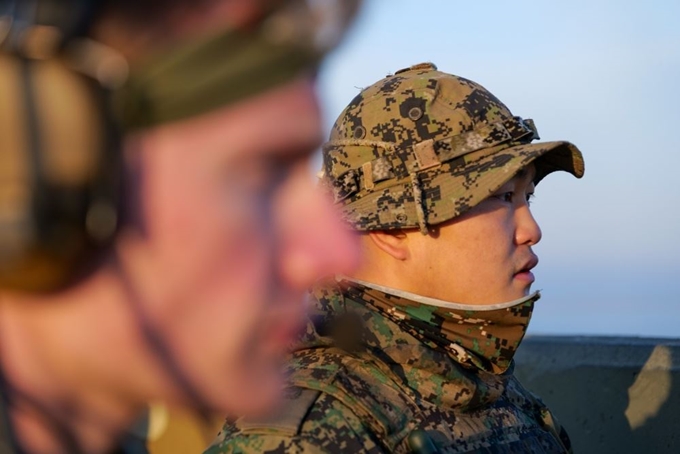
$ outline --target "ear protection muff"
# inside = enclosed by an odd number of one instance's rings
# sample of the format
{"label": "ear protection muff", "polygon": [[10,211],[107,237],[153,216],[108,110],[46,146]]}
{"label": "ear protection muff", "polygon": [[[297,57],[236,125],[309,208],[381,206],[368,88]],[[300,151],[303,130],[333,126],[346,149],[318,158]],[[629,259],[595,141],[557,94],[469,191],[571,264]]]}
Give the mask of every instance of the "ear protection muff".
{"label": "ear protection muff", "polygon": [[0,288],[24,291],[49,291],[65,286],[84,273],[95,258],[114,238],[119,218],[120,178],[122,155],[119,150],[120,136],[116,129],[110,104],[112,80],[105,68],[118,65],[118,74],[125,61],[111,50],[89,40],[83,36],[97,1],[34,0],[0,0]]}

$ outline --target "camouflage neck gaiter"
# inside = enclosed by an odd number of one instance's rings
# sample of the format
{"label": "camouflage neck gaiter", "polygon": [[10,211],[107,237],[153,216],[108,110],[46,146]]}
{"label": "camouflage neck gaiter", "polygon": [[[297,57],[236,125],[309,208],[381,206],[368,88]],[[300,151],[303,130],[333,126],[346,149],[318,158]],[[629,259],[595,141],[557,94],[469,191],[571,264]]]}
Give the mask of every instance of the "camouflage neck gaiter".
{"label": "camouflage neck gaiter", "polygon": [[533,310],[535,301],[541,297],[538,292],[517,300],[500,304],[479,306],[451,303],[355,280],[341,280],[338,285],[354,299],[360,300],[395,323],[402,329],[430,347],[443,350],[463,366],[479,368],[495,374],[502,374],[510,367],[514,355],[526,332]]}

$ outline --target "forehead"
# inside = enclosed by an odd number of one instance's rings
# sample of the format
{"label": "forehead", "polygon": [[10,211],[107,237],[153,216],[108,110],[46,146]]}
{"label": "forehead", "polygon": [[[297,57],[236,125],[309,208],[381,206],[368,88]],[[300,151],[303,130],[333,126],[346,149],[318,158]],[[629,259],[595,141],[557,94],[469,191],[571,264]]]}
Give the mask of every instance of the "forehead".
{"label": "forehead", "polygon": [[254,145],[249,149],[253,152],[291,154],[303,149],[305,153],[311,153],[322,141],[322,128],[318,101],[312,80],[305,78],[271,91],[244,105],[236,107],[232,113],[231,118],[234,123],[230,128],[234,135],[242,137]]}

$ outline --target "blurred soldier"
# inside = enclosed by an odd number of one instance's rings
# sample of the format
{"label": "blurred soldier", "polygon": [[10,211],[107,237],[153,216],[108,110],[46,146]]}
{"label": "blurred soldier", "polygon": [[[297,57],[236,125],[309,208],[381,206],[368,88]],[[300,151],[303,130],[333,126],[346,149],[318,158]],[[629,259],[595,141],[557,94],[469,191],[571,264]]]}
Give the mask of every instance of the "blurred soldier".
{"label": "blurred soldier", "polygon": [[149,401],[159,400],[201,411],[259,413],[280,398],[283,347],[304,325],[302,295],[317,278],[338,267],[346,269],[355,261],[355,244],[309,181],[306,160],[320,142],[320,121],[313,80],[321,58],[337,41],[354,13],[356,2],[205,0],[191,1],[118,0],[114,1],[0,0],[0,394],[0,452],[106,453]]}
{"label": "blurred soldier", "polygon": [[263,419],[245,417],[228,421],[209,452],[424,452],[562,453],[571,451],[569,438],[542,402],[522,387],[513,374],[513,356],[524,335],[539,293],[529,291],[534,279],[531,270],[539,261],[531,249],[542,237],[528,205],[536,184],[552,171],[565,170],[580,178],[585,170],[580,150],[568,142],[530,143],[538,137],[533,121],[514,116],[499,100],[477,83],[438,71],[434,65],[426,63],[404,69],[362,91],[340,115],[323,150],[325,179],[347,221],[361,234],[362,262],[358,272],[319,283],[312,291],[314,315],[289,362],[290,381],[285,412]]}

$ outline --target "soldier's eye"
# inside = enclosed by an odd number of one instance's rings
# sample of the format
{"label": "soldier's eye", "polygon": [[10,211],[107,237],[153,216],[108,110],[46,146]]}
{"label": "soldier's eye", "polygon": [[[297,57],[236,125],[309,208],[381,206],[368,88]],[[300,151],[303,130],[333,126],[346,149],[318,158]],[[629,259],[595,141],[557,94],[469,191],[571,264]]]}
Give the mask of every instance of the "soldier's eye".
{"label": "soldier's eye", "polygon": [[532,204],[535,199],[535,194],[533,193],[527,193],[526,198],[527,203],[530,205]]}
{"label": "soldier's eye", "polygon": [[495,194],[494,193],[494,197],[504,202],[508,203],[512,203],[514,195],[514,192],[510,191],[505,191],[507,192],[503,192]]}

